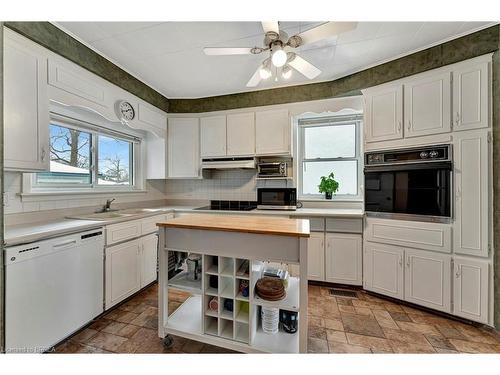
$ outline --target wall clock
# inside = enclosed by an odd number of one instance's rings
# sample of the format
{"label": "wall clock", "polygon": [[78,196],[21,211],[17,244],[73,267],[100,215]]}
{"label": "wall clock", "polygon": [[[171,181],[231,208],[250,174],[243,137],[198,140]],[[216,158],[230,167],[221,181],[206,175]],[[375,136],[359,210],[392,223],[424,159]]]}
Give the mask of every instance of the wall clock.
{"label": "wall clock", "polygon": [[135,111],[133,107],[129,102],[123,100],[116,102],[116,108],[115,108],[117,116],[122,120],[129,121],[133,120],[135,116]]}

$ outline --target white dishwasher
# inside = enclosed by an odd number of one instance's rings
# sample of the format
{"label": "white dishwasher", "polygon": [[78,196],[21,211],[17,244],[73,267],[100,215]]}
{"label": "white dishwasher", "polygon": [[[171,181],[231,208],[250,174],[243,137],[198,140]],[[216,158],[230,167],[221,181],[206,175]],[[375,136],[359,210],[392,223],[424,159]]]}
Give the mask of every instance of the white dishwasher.
{"label": "white dishwasher", "polygon": [[80,328],[103,312],[103,254],[104,244],[103,228],[78,233],[15,247],[6,248],[6,274],[5,335],[7,352],[43,352],[48,350],[54,345]]}

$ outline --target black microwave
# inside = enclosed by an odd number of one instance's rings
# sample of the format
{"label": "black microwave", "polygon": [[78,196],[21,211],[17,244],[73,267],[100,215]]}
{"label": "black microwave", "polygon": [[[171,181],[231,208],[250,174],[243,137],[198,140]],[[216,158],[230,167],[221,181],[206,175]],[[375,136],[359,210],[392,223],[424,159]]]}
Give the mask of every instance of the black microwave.
{"label": "black microwave", "polygon": [[296,210],[297,208],[296,188],[257,188],[257,209],[287,210]]}

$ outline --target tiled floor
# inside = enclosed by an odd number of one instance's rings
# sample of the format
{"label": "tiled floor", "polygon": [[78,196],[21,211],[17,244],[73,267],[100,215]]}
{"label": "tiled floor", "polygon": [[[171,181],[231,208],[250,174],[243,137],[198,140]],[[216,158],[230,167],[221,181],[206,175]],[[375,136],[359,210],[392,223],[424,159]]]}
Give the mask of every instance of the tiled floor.
{"label": "tiled floor", "polygon": [[[357,292],[357,298],[347,298],[330,296],[327,288],[310,285],[309,290],[309,352],[316,353],[500,353],[500,333],[466,324],[396,303],[361,292]],[[132,299],[123,304],[58,346],[56,352],[63,353],[230,353],[229,350],[177,337],[174,338],[174,345],[166,350],[157,335],[157,285],[153,285]],[[187,295],[180,293],[170,293],[169,309],[173,311],[184,301]]]}

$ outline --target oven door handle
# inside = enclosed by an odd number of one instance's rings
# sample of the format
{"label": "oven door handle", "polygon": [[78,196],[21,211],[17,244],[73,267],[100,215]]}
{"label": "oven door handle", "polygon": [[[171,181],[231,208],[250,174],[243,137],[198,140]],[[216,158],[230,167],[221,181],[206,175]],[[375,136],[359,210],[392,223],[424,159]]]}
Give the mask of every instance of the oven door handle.
{"label": "oven door handle", "polygon": [[415,170],[430,169],[443,169],[452,170],[452,161],[447,161],[445,162],[434,162],[418,163],[406,164],[376,165],[365,166],[364,172],[383,172]]}

